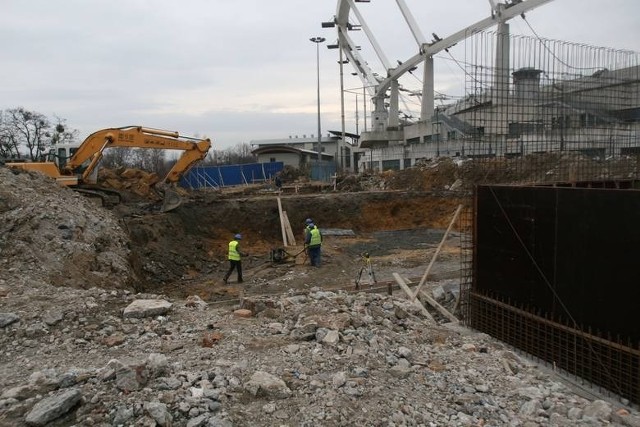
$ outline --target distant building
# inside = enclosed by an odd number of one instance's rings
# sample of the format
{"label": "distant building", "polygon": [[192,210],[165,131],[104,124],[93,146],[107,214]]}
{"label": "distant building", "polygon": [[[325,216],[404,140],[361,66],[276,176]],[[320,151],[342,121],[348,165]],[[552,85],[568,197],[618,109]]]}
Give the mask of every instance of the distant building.
{"label": "distant building", "polygon": [[407,125],[400,129],[388,131],[388,144],[368,140],[365,135],[359,147],[371,149],[369,156],[361,158],[361,169],[402,169],[412,166],[418,159],[444,156],[461,157],[513,156],[552,151],[576,151],[595,156],[614,156],[640,153],[640,65],[617,70],[600,70],[588,76],[541,85],[540,81],[541,69],[523,68],[512,73],[513,81],[512,88],[505,91],[489,90],[478,95],[470,95],[456,103],[436,108],[430,122]]}
{"label": "distant building", "polygon": [[[253,148],[252,153],[257,156],[259,163],[282,162],[287,166],[301,168],[318,160],[318,138],[313,135],[307,136],[303,134],[302,138],[298,136],[279,139],[259,140],[249,141]],[[353,162],[352,158],[354,151],[354,141],[357,141],[357,135],[345,133],[346,143],[342,143],[342,133],[335,131],[331,131],[321,138],[320,157],[321,162],[333,164],[338,162],[345,167],[350,167]]]}

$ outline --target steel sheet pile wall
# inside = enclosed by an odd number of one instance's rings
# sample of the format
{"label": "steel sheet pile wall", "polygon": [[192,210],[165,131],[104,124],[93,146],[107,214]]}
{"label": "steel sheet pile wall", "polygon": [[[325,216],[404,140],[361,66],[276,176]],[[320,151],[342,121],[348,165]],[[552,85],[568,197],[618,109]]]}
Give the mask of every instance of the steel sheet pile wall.
{"label": "steel sheet pile wall", "polygon": [[637,225],[640,211],[640,191],[632,190],[538,187],[478,186],[476,195],[475,245],[473,263],[473,283],[467,294],[466,321],[470,326],[490,334],[543,360],[626,398],[635,403],[640,403],[640,331],[637,327],[637,308],[640,297],[640,270],[637,265],[637,249],[640,245],[640,229]]}

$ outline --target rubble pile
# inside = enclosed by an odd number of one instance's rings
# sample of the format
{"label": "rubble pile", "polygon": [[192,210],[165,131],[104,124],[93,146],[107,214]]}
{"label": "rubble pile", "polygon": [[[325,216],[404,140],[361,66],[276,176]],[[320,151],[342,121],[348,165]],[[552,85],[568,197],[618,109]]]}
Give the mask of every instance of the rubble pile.
{"label": "rubble pile", "polygon": [[127,168],[112,169],[104,168],[100,168],[98,180],[101,186],[130,194],[154,202],[160,201],[161,197],[154,189],[154,185],[158,184],[161,180],[157,174],[144,171],[139,169]]}
{"label": "rubble pile", "polygon": [[0,285],[10,280],[27,281],[41,281],[48,284],[85,288],[94,286],[113,287],[126,287],[135,278],[129,263],[128,237],[115,217],[108,211],[100,208],[96,201],[88,199],[69,189],[61,187],[52,180],[39,174],[0,168],[0,253],[0,268],[3,272]]}
{"label": "rubble pile", "polygon": [[375,184],[384,189],[423,191],[461,191],[470,192],[475,184],[516,184],[527,185],[545,183],[586,181],[638,179],[637,159],[635,156],[598,159],[574,152],[554,152],[533,154],[522,157],[507,158],[503,157],[480,159],[457,159],[446,157],[418,161],[415,167],[382,175],[382,183]]}
{"label": "rubble pile", "polygon": [[183,301],[171,301],[160,295],[136,295],[124,290],[95,290],[60,290],[61,297],[73,303],[40,312],[24,310],[0,314],[0,353],[3,390],[0,399],[0,425],[43,425],[55,419],[58,425],[230,426],[321,425],[528,426],[640,425],[638,415],[607,401],[580,397],[559,379],[488,336],[457,327],[432,324],[407,300],[374,294],[334,293],[316,289],[304,294],[245,300],[242,309],[227,307],[212,309],[195,295]]}

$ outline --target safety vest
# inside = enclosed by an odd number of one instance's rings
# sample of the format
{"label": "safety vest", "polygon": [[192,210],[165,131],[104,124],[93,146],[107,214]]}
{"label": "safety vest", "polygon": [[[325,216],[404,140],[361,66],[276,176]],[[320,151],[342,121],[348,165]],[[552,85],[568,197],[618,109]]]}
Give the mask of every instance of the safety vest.
{"label": "safety vest", "polygon": [[320,231],[317,227],[317,226],[309,230],[311,236],[309,244],[309,247],[316,247],[321,245],[322,240],[321,236]]}
{"label": "safety vest", "polygon": [[239,243],[237,240],[232,240],[229,244],[228,259],[231,260],[239,261],[241,260],[241,256],[238,250],[237,251],[237,247]]}

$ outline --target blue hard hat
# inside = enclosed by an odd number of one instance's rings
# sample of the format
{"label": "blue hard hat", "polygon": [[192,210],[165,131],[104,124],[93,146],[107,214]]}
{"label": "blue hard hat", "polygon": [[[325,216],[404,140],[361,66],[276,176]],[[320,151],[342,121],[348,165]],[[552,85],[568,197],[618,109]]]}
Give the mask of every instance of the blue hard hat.
{"label": "blue hard hat", "polygon": [[239,240],[243,239],[242,238],[242,235],[240,234],[235,234],[234,239]]}
{"label": "blue hard hat", "polygon": [[311,218],[307,218],[305,221],[306,224],[308,225],[313,223],[313,220]]}

